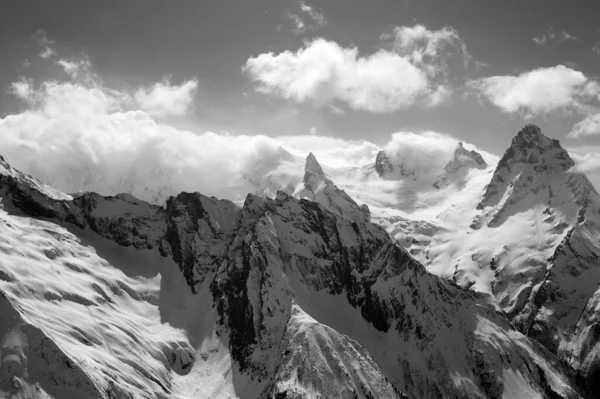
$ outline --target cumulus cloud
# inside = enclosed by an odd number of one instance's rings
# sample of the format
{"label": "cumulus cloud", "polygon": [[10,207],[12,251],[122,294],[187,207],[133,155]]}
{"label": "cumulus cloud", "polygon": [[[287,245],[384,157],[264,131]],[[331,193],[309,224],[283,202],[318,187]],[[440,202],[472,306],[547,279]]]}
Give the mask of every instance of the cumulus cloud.
{"label": "cumulus cloud", "polygon": [[551,26],[547,31],[537,36],[532,39],[536,44],[544,46],[554,44],[560,44],[569,41],[575,41],[579,43],[580,39],[564,30],[555,31]]}
{"label": "cumulus cloud", "polygon": [[287,18],[293,22],[294,26],[292,30],[295,34],[301,34],[319,29],[327,24],[327,20],[323,14],[315,9],[314,7],[307,4],[302,0],[298,2],[299,10],[297,13],[291,12],[287,12]]}
{"label": "cumulus cloud", "polygon": [[320,38],[308,42],[295,52],[287,51],[277,54],[270,52],[249,58],[242,68],[256,84],[256,90],[262,93],[300,102],[310,101],[320,106],[342,102],[354,109],[375,112],[391,112],[417,104],[438,105],[449,97],[451,91],[444,78],[448,59],[453,58],[452,54],[458,52],[462,61],[468,57],[465,45],[454,30],[447,28],[432,32],[420,24],[413,27],[397,27],[392,35],[385,35],[384,40],[392,40],[392,49],[382,48],[369,55],[360,56],[357,47],[342,47],[338,43]]}
{"label": "cumulus cloud", "polygon": [[469,81],[467,85],[481,94],[506,113],[522,112],[528,116],[561,110],[572,110],[583,111],[588,109],[584,102],[591,97],[598,95],[598,84],[587,77],[581,72],[562,65],[552,67],[540,68],[514,76],[495,76]]}
{"label": "cumulus cloud", "polygon": [[584,136],[589,136],[596,135],[600,134],[600,114],[590,114],[581,121],[576,124],[571,131],[566,137],[574,139]]}
{"label": "cumulus cloud", "polygon": [[181,116],[186,114],[191,110],[194,98],[198,85],[198,81],[195,79],[183,82],[181,85],[173,85],[167,80],[157,83],[150,87],[139,88],[135,94],[135,98],[141,109],[147,112],[152,116],[161,117],[172,115],[177,116]]}

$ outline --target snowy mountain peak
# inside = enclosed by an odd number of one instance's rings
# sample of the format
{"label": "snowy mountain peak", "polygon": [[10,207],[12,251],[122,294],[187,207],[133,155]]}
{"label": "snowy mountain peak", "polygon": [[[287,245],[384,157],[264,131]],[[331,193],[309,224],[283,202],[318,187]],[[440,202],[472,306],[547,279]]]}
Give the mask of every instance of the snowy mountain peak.
{"label": "snowy mountain peak", "polygon": [[[315,175],[325,177],[325,174],[318,161],[311,151],[306,159],[305,172],[315,174]],[[305,176],[305,181],[306,179],[306,174]]]}
{"label": "snowy mountain peak", "polygon": [[[311,152],[306,159],[305,172],[303,183],[294,194],[294,197],[308,199],[320,204],[330,211],[345,218],[349,218],[366,222],[370,220],[370,213],[369,208],[365,205],[359,206],[345,191],[338,188],[325,174],[319,163],[314,155]],[[279,198],[284,193],[278,193]]]}
{"label": "snowy mountain peak", "polygon": [[543,134],[538,126],[530,124],[524,127],[513,139],[511,145],[502,158],[499,163],[498,168],[505,166],[507,164],[513,164],[519,162],[535,165],[536,171],[540,171],[553,170],[558,172],[567,170],[575,164],[567,152],[562,148],[558,140],[549,138]]}
{"label": "snowy mountain peak", "polygon": [[462,184],[470,169],[486,169],[488,166],[484,159],[477,151],[473,150],[469,151],[465,149],[462,142],[458,142],[457,147],[454,152],[452,158],[445,167],[443,172],[432,185],[437,188],[441,188],[453,182],[457,184]]}
{"label": "snowy mountain peak", "polygon": [[582,205],[590,192],[596,192],[588,179],[583,174],[567,173],[575,164],[566,150],[561,147],[559,141],[545,136],[536,125],[527,125],[513,138],[511,145],[504,154],[497,166],[491,181],[486,188],[482,201],[478,204],[478,210],[498,206],[505,211],[509,210],[511,214],[517,211],[514,205],[524,199],[530,197],[538,197],[535,201],[549,204],[568,203],[573,201]]}
{"label": "snowy mountain peak", "polygon": [[475,150],[469,151],[465,149],[462,142],[458,142],[458,145],[455,151],[451,160],[446,166],[446,171],[450,171],[463,166],[474,167],[480,169],[485,169],[487,166],[487,164],[481,155]]}

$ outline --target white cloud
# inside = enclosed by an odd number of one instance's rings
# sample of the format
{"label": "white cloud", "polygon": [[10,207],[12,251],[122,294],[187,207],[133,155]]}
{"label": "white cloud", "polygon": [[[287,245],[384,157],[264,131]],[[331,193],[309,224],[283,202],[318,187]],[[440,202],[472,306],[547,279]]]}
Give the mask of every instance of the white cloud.
{"label": "white cloud", "polygon": [[567,41],[575,41],[579,42],[580,39],[564,30],[557,31],[550,27],[547,31],[537,36],[532,39],[536,44],[541,45],[549,45],[554,43],[559,44],[563,43]]}
{"label": "white cloud", "polygon": [[598,94],[598,84],[591,81],[581,72],[562,65],[552,67],[540,68],[514,76],[494,76],[468,82],[468,86],[482,94],[503,111],[509,113],[522,112],[529,116],[535,114],[541,114],[563,109],[583,111],[589,108],[583,102],[591,97]]}
{"label": "white cloud", "polygon": [[304,158],[311,152],[315,155],[319,162],[326,166],[335,167],[354,167],[374,163],[375,157],[380,148],[376,145],[370,142],[363,140],[347,140],[339,138],[324,136],[301,135],[297,136],[283,136],[275,138],[276,142],[292,154],[299,157]]}
{"label": "white cloud", "polygon": [[584,146],[579,146],[565,147],[571,157],[575,163],[575,165],[571,170],[572,172],[585,173],[597,190],[600,190],[600,146],[586,145]]}
{"label": "white cloud", "polygon": [[[99,80],[92,82],[80,79],[65,81],[50,80],[39,82],[23,78],[12,85],[11,92],[28,106],[24,112],[0,118],[0,152],[13,166],[67,192],[89,190],[108,195],[125,192],[149,201],[161,203],[169,196],[184,191],[199,191],[205,194],[242,201],[247,193],[255,188],[244,177],[264,177],[276,167],[284,164],[282,179],[302,179],[304,158],[312,151],[325,167],[353,167],[373,164],[380,147],[370,142],[312,135],[274,137],[220,134],[210,132],[198,133],[175,128],[165,123],[159,123],[126,92],[107,88]],[[426,164],[433,161],[441,164],[442,155],[447,157],[456,141],[444,135],[399,133],[393,136],[390,148],[397,148],[413,157],[411,162]]]}
{"label": "white cloud", "polygon": [[56,55],[55,51],[51,48],[49,47],[45,47],[39,54],[40,57],[44,59],[47,59],[53,56],[54,55]]}
{"label": "white cloud", "polygon": [[32,79],[21,78],[20,80],[11,84],[9,91],[11,93],[23,101],[29,102],[33,95]]}
{"label": "white cloud", "polygon": [[38,44],[42,49],[39,54],[39,57],[43,59],[48,59],[57,54],[52,47],[55,43],[53,40],[48,39],[46,32],[43,30],[39,30],[35,33],[34,37]]}
{"label": "white cloud", "polygon": [[294,53],[289,51],[278,54],[266,53],[249,59],[243,68],[256,83],[259,92],[294,100],[298,102],[312,101],[319,105],[329,104],[337,100],[347,103],[352,109],[376,112],[390,112],[409,107],[417,103],[430,101],[429,97],[440,89],[428,77],[429,70],[413,64],[408,58],[391,51],[382,49],[370,55],[359,57],[357,48],[343,48],[336,43],[322,39],[316,39]]}
{"label": "white cloud", "polygon": [[309,133],[312,135],[316,135],[317,133],[317,128],[313,126],[312,128],[311,126]]}
{"label": "white cloud", "polygon": [[82,58],[74,60],[59,59],[55,64],[62,67],[64,71],[72,80],[76,80],[84,82],[89,85],[93,85],[100,82],[99,77],[94,73],[92,69],[92,65],[89,59],[85,56]]}
{"label": "white cloud", "polygon": [[406,26],[396,27],[392,34],[383,34],[382,39],[387,40],[392,39],[396,52],[410,59],[413,64],[426,66],[430,75],[435,75],[441,72],[445,72],[446,63],[439,60],[454,57],[467,64],[471,59],[465,43],[460,37],[455,29],[448,27],[444,27],[438,30],[429,30],[423,25],[418,24],[412,27]]}
{"label": "white cloud", "polygon": [[357,47],[344,47],[335,42],[320,38],[305,42],[304,46],[296,51],[285,51],[281,53],[264,53],[248,59],[242,69],[256,84],[256,90],[262,93],[300,102],[312,102],[319,106],[332,105],[336,102],[344,102],[353,109],[374,112],[391,112],[418,104],[428,106],[435,106],[447,100],[452,92],[448,77],[452,61],[459,61],[463,68],[472,60],[456,30],[449,28],[430,30],[421,24],[413,27],[398,27],[390,34],[382,35],[383,47],[369,55],[360,55]]}
{"label": "white cloud", "polygon": [[316,30],[326,25],[328,21],[327,20],[322,13],[318,12],[314,7],[308,5],[302,0],[298,2],[299,8],[299,12],[297,13],[288,12],[286,17],[294,23],[294,28],[292,31],[296,34],[302,34],[308,31]]}
{"label": "white cloud", "polygon": [[579,138],[583,136],[587,136],[596,135],[600,134],[600,114],[590,114],[581,121],[576,124],[573,128],[571,132],[567,136],[567,138],[573,138],[571,139]]}
{"label": "white cloud", "polygon": [[198,81],[194,79],[183,82],[180,86],[173,85],[167,80],[157,83],[150,87],[140,88],[135,94],[135,99],[142,110],[147,111],[151,116],[162,117],[170,115],[181,116],[187,114],[192,108],[194,98],[198,85]]}

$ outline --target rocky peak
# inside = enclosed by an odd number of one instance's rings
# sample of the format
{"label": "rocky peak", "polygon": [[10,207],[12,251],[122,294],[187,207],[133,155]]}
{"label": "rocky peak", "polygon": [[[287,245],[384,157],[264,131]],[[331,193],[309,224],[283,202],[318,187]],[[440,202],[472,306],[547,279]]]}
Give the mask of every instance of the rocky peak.
{"label": "rocky peak", "polygon": [[324,177],[326,175],[325,174],[321,166],[316,158],[312,152],[310,152],[306,159],[305,170],[306,173],[311,173],[320,176]]}
{"label": "rocky peak", "polygon": [[464,148],[462,142],[459,142],[457,147],[453,155],[453,157],[445,167],[446,171],[450,171],[454,170],[463,166],[472,167],[479,169],[485,169],[487,166],[487,164],[481,155],[475,150],[469,151]]}
{"label": "rocky peak", "polygon": [[[345,191],[338,188],[325,174],[319,163],[314,155],[311,153],[307,156],[303,186],[293,195],[296,197],[309,199],[320,204],[330,211],[340,216],[362,221],[366,222],[370,220],[370,211],[366,205],[359,206]],[[282,195],[278,192],[278,196]]]}
{"label": "rocky peak", "polygon": [[569,169],[575,164],[567,152],[562,148],[558,140],[549,138],[543,134],[538,126],[530,124],[524,127],[513,139],[509,148],[499,162],[497,170],[502,168],[511,169],[511,165],[518,163],[522,163],[534,165],[534,169],[538,172],[549,171],[561,172]]}
{"label": "rocky peak", "polygon": [[591,192],[596,191],[584,174],[567,173],[575,164],[566,150],[561,147],[558,140],[548,138],[541,132],[540,128],[534,125],[527,125],[514,137],[509,147],[499,162],[491,180],[486,188],[482,201],[478,204],[477,208],[497,207],[490,225],[498,225],[510,215],[516,212],[516,204],[528,198],[532,200],[552,206],[563,206],[570,203],[582,205]]}
{"label": "rocky peak", "polygon": [[384,150],[380,150],[377,154],[375,162],[375,169],[380,176],[382,176],[394,170],[394,168],[388,156]]}
{"label": "rocky peak", "polygon": [[446,165],[443,172],[436,180],[433,184],[434,187],[441,188],[452,182],[458,184],[462,184],[469,170],[473,168],[476,169],[485,169],[488,165],[480,154],[476,150],[469,151],[465,149],[462,142],[458,142],[458,145],[454,152],[452,159]]}
{"label": "rocky peak", "polygon": [[319,188],[327,179],[325,174],[323,170],[315,156],[311,152],[307,157],[305,167],[305,172],[303,181],[305,188],[314,192],[320,189]]}

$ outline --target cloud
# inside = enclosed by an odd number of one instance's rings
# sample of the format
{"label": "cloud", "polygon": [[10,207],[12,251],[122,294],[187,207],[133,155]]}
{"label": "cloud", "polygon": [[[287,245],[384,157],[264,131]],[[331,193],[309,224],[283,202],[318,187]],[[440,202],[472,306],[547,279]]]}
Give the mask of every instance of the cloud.
{"label": "cloud", "polygon": [[570,110],[585,111],[590,109],[583,103],[592,97],[597,96],[599,91],[597,83],[588,79],[582,72],[574,70],[563,65],[537,69],[514,76],[495,76],[469,81],[467,85],[481,94],[506,113],[522,112],[528,116],[561,110]]}
{"label": "cloud", "polygon": [[[272,137],[222,134],[211,132],[200,133],[176,128],[158,120],[138,103],[129,92],[107,88],[95,73],[89,73],[90,80],[69,74],[63,76],[65,80],[54,79],[43,81],[22,78],[11,85],[10,92],[24,103],[25,111],[0,118],[0,153],[15,167],[67,192],[94,191],[108,196],[124,192],[155,203],[164,203],[165,199],[182,191],[203,193],[242,202],[248,192],[257,190],[250,178],[301,182],[305,158],[311,150],[327,170],[372,165],[380,147],[370,142],[312,135]],[[393,136],[391,145],[412,156],[411,161],[423,164],[437,162],[454,149],[448,145],[457,141],[446,136],[426,133],[424,138],[419,135],[401,133]],[[66,69],[71,70],[71,64],[66,64]],[[85,64],[89,71],[94,66]],[[78,65],[81,61],[68,61]]]}
{"label": "cloud", "polygon": [[575,166],[569,171],[579,173],[585,173],[596,189],[600,191],[600,146],[586,145],[584,146],[570,146],[565,148],[575,163]]}
{"label": "cloud", "polygon": [[465,64],[473,60],[467,50],[466,45],[455,29],[448,27],[444,27],[438,30],[429,30],[423,25],[418,24],[412,27],[404,26],[394,28],[393,34],[386,34],[382,35],[382,40],[388,40],[392,39],[393,46],[397,53],[407,57],[414,65],[423,65],[427,68],[430,75],[436,75],[442,72],[446,72],[446,62],[439,62],[443,59],[456,58]]}
{"label": "cloud", "polygon": [[317,129],[314,125],[312,128],[311,126],[309,133],[312,135],[316,135],[317,133]]}
{"label": "cloud", "polygon": [[589,136],[596,135],[600,134],[600,114],[590,114],[581,121],[576,124],[571,131],[567,136],[567,138],[575,139],[584,136]]}
{"label": "cloud", "polygon": [[314,154],[321,164],[335,168],[363,166],[374,162],[377,153],[381,148],[373,143],[363,140],[347,140],[339,138],[325,136],[303,135],[297,135],[295,136],[283,136],[275,138],[276,142],[283,148],[290,153],[303,159],[311,152]]}
{"label": "cloud", "polygon": [[322,13],[318,12],[314,7],[308,5],[302,0],[298,2],[299,8],[299,12],[297,13],[288,12],[286,17],[294,23],[294,27],[292,31],[296,34],[302,34],[307,32],[316,30],[326,25],[328,21],[327,20]]}
{"label": "cloud", "polygon": [[575,41],[579,43],[580,39],[570,34],[564,30],[557,31],[550,27],[547,31],[537,36],[532,39],[536,44],[541,45],[561,44],[568,41]]}
{"label": "cloud", "polygon": [[384,148],[385,152],[388,156],[392,164],[402,164],[404,170],[416,170],[421,179],[427,181],[432,181],[437,178],[446,165],[450,160],[459,141],[450,136],[431,131],[418,134],[411,132],[399,132],[393,134],[390,141]]}
{"label": "cloud", "polygon": [[162,82],[158,82],[152,86],[138,89],[135,94],[135,98],[141,109],[156,117],[163,117],[171,115],[178,116],[182,116],[188,113],[192,108],[194,98],[198,85],[198,81],[194,79],[183,82],[180,86],[173,85],[167,80]]}
{"label": "cloud", "polygon": [[55,51],[51,48],[50,47],[46,47],[40,52],[39,56],[44,59],[47,59],[53,56],[54,55],[56,55]]}
{"label": "cloud", "polygon": [[440,104],[450,96],[451,90],[446,81],[447,60],[453,57],[452,53],[458,51],[461,61],[468,57],[464,44],[455,31],[448,28],[433,32],[420,25],[411,28],[403,27],[396,28],[393,34],[384,36],[384,40],[392,40],[391,49],[382,48],[369,55],[360,56],[357,47],[343,47],[335,42],[320,38],[308,42],[295,52],[287,51],[278,54],[264,53],[248,59],[242,69],[256,84],[256,90],[264,94],[281,97],[299,102],[313,102],[318,106],[331,105],[341,101],[354,109],[380,113],[391,112],[418,104],[431,106]]}
{"label": "cloud", "polygon": [[56,43],[52,40],[48,39],[46,32],[43,30],[39,30],[35,33],[34,37],[38,44],[42,49],[39,54],[39,57],[43,59],[48,59],[57,54],[52,47]]}

